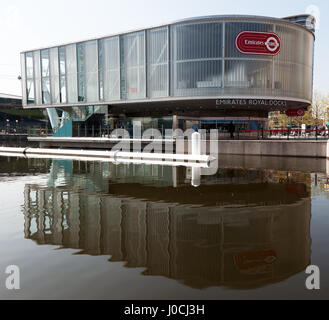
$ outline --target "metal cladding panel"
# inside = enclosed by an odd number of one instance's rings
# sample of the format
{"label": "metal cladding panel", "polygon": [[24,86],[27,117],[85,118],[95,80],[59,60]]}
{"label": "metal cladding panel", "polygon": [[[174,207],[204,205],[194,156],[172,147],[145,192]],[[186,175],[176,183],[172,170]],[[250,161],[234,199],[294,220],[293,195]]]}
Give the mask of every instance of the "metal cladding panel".
{"label": "metal cladding panel", "polygon": [[237,58],[260,59],[270,59],[272,58],[264,55],[243,54],[239,51],[236,45],[236,40],[238,36],[241,32],[247,31],[262,32],[273,32],[274,28],[273,24],[260,22],[241,22],[236,21],[232,22],[225,22],[225,58]]}
{"label": "metal cladding panel", "polygon": [[207,23],[186,24],[173,26],[171,38],[171,52],[172,56],[171,75],[171,91],[173,96],[191,96],[214,95],[219,94],[223,85],[223,72],[222,68],[223,46],[223,22],[205,22]]}
{"label": "metal cladding panel", "polygon": [[[62,105],[96,103],[104,104],[137,103],[139,101],[156,101],[160,99],[173,100],[177,99],[192,100],[204,98],[210,100],[225,98],[247,97],[277,99],[312,102],[314,35],[303,27],[277,19],[250,17],[213,17],[179,22],[171,25],[84,42],[79,44],[79,53],[77,57],[77,44],[71,44],[60,47],[65,49],[60,60],[61,72],[59,72],[57,48],[50,49],[51,55],[51,91],[52,103]],[[29,92],[30,101],[36,95],[35,105],[42,106],[41,96],[40,51],[31,51],[22,56],[22,64],[27,66],[22,73],[24,93],[27,105]],[[279,39],[280,48],[272,54],[266,54],[266,50],[256,52],[239,50],[236,40],[243,33],[248,34],[275,34],[275,39]],[[28,58],[32,55],[34,61]]]}
{"label": "metal cladding panel", "polygon": [[225,60],[225,93],[234,96],[242,93],[247,95],[258,96],[271,96],[272,92],[272,84],[273,64],[271,60],[263,60],[260,59],[256,60]]}
{"label": "metal cladding panel", "polygon": [[277,25],[276,27],[276,31],[281,40],[281,53],[274,58],[274,95],[283,96],[295,97],[312,101],[313,61],[314,38],[310,33],[296,27],[289,27]]}

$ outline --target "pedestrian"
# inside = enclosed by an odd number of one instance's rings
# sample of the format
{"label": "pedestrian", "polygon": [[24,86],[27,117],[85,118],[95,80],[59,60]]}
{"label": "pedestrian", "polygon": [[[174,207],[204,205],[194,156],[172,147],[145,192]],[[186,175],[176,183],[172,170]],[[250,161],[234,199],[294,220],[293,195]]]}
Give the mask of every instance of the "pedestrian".
{"label": "pedestrian", "polygon": [[235,126],[231,120],[231,123],[229,124],[229,128],[228,130],[230,134],[230,138],[233,140],[234,139],[235,127]]}

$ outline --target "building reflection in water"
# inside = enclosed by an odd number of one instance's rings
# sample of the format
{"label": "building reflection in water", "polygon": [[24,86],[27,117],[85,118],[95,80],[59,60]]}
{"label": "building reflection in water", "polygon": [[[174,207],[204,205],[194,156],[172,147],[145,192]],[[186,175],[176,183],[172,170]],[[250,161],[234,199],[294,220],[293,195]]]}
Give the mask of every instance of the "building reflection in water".
{"label": "building reflection in water", "polygon": [[251,288],[281,281],[306,269],[310,262],[310,233],[311,201],[308,183],[309,175],[302,176],[271,171],[222,170],[214,177],[203,177],[199,189],[186,184],[191,177],[189,169],[154,166],[116,165],[108,163],[84,163],[68,161],[53,161],[48,186],[26,185],[24,210],[25,218],[25,236],[41,245],[52,245],[79,250],[79,254],[98,255],[109,255],[112,262],[125,262],[128,268],[144,268],[143,276],[162,276],[178,280],[188,286],[201,289],[212,286],[225,286],[233,288]]}

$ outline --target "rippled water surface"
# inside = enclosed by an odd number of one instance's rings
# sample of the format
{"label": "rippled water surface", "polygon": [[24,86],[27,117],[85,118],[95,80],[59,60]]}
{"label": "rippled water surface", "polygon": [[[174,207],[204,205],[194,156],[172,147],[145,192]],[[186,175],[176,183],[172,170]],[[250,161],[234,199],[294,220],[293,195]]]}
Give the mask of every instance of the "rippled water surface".
{"label": "rippled water surface", "polygon": [[[324,160],[241,157],[220,157],[217,174],[202,175],[198,187],[192,186],[192,168],[148,165],[120,164],[63,160],[29,159],[0,156],[0,299],[246,299],[297,298],[329,299],[329,182],[328,163]],[[8,291],[5,287],[5,270],[8,265],[18,265],[21,271],[21,291]],[[305,285],[306,278],[305,269],[312,264],[321,268],[321,291],[307,291]]]}

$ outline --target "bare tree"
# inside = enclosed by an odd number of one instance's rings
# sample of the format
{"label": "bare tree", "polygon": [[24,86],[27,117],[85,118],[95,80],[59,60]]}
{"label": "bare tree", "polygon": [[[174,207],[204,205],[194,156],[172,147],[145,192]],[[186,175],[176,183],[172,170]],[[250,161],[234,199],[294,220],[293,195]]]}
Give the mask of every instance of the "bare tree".
{"label": "bare tree", "polygon": [[326,96],[319,92],[320,91],[315,91],[314,93],[312,107],[311,105],[312,115],[315,119],[314,119],[316,124],[322,124],[327,120],[328,116],[329,97],[328,95]]}

